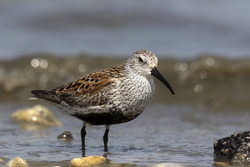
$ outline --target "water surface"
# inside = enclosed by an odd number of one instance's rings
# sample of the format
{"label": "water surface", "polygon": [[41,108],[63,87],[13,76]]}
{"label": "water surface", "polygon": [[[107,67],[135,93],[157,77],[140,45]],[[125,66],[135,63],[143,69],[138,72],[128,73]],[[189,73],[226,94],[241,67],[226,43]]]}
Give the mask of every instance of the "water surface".
{"label": "water surface", "polygon": [[[229,59],[209,54],[205,54],[190,60],[182,61],[172,58],[160,59],[158,69],[169,82],[173,88],[176,94],[172,95],[164,85],[155,79],[156,91],[152,102],[141,116],[129,123],[111,126],[109,140],[109,154],[104,154],[102,137],[106,128],[102,126],[87,127],[86,146],[86,156],[93,155],[106,156],[110,161],[99,166],[111,166],[116,164],[134,166],[154,166],[158,164],[175,163],[186,166],[212,166],[214,162],[213,151],[213,141],[237,132],[249,131],[249,98],[250,91],[249,86],[250,58]],[[18,156],[27,161],[30,166],[67,166],[72,159],[81,156],[81,147],[80,130],[83,122],[62,114],[54,107],[46,105],[56,115],[57,119],[63,123],[63,127],[56,127],[40,131],[34,131],[25,130],[12,123],[9,118],[12,113],[19,109],[44,103],[37,101],[28,101],[27,98],[31,96],[30,91],[36,89],[50,89],[67,83],[92,72],[115,65],[123,64],[127,59],[113,58],[107,58],[82,54],[69,56],[62,58],[49,54],[34,54],[11,60],[0,61],[0,134],[1,138],[0,149],[1,165],[5,164],[11,159]],[[66,143],[58,141],[57,137],[64,131],[69,131],[73,134],[74,140]]]}
{"label": "water surface", "polygon": [[[173,163],[190,166],[212,166],[213,162],[213,141],[226,136],[231,133],[249,130],[250,123],[248,122],[249,117],[247,112],[241,111],[235,112],[226,110],[222,112],[215,112],[211,109],[205,108],[201,110],[194,107],[186,106],[160,104],[158,105],[150,105],[140,117],[128,123],[119,125],[115,125],[111,127],[109,139],[109,154],[103,153],[103,145],[102,138],[105,128],[102,126],[95,126],[87,127],[86,148],[86,156],[93,155],[105,156],[112,162],[104,163],[108,166],[114,163],[135,165],[142,166],[156,165],[162,163]],[[57,109],[49,106],[49,109],[56,115],[57,119],[63,123],[63,127],[56,127],[42,131],[31,131],[23,130],[9,121],[10,114],[15,110],[26,105],[1,105],[0,120],[1,143],[0,156],[8,160],[18,156],[24,159],[32,166],[51,166],[55,165],[66,166],[72,158],[81,157],[81,146],[80,131],[82,122],[70,117],[65,116],[57,111]],[[67,130],[73,134],[74,140],[67,143],[57,140],[57,136],[61,133]]]}

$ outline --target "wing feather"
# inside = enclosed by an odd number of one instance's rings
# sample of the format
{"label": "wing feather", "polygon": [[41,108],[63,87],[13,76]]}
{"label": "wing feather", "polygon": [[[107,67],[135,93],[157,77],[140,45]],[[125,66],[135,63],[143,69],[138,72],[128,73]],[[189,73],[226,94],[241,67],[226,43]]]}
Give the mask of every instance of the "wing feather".
{"label": "wing feather", "polygon": [[70,83],[49,91],[44,91],[43,95],[39,94],[39,95],[34,93],[35,91],[31,92],[36,95],[36,97],[45,99],[45,100],[56,103],[65,103],[71,107],[83,107],[103,105],[108,103],[109,101],[107,94],[110,94],[111,89],[115,82],[123,77],[123,65],[119,65],[121,66],[116,66],[97,72],[84,76]]}

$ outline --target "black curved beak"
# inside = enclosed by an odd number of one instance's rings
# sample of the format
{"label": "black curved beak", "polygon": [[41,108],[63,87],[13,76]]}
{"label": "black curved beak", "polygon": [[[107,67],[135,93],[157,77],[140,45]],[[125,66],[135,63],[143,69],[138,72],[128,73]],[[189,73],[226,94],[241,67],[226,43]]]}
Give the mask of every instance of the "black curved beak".
{"label": "black curved beak", "polygon": [[170,85],[165,79],[159,72],[156,67],[154,67],[151,72],[151,76],[152,75],[162,82],[165,86],[167,86],[171,93],[174,95],[175,93],[171,86]]}

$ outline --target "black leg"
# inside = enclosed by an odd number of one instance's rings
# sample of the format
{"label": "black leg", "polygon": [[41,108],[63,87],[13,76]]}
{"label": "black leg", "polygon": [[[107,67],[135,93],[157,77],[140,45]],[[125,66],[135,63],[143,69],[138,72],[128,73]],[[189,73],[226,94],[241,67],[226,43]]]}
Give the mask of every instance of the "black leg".
{"label": "black leg", "polygon": [[86,127],[85,123],[84,121],[83,126],[81,130],[81,134],[82,148],[82,152],[85,152],[85,143],[86,129],[85,131]]}
{"label": "black leg", "polygon": [[108,150],[107,144],[108,142],[108,135],[110,127],[110,125],[106,125],[106,129],[103,137],[104,147],[104,151],[107,152]]}

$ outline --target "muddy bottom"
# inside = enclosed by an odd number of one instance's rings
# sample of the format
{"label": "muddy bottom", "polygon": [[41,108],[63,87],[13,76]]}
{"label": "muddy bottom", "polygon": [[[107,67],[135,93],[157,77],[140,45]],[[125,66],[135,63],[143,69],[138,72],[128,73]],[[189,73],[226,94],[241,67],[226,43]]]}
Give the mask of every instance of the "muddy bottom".
{"label": "muddy bottom", "polygon": [[[105,126],[91,126],[87,127],[86,146],[86,156],[94,155],[105,156],[109,161],[98,166],[112,166],[115,164],[125,164],[129,166],[150,166],[165,163],[174,163],[186,166],[210,166],[214,163],[213,150],[213,141],[233,133],[249,130],[250,125],[248,113],[243,111],[235,112],[228,110],[215,112],[214,110],[206,108],[200,109],[189,106],[181,106],[157,104],[149,106],[141,116],[131,122],[123,124],[111,126],[109,137],[109,153],[103,152],[103,144],[102,137],[105,130]],[[0,105],[0,134],[1,138],[0,145],[1,165],[5,165],[11,159],[18,156],[27,161],[30,166],[67,166],[73,158],[82,157],[80,131],[82,125],[82,121],[61,114],[55,107],[47,106],[63,124],[62,126],[39,131],[31,131],[22,129],[17,125],[10,122],[9,117],[15,110],[28,106],[24,105]],[[56,138],[64,131],[69,131],[72,133],[74,140],[67,142],[60,141]]]}

